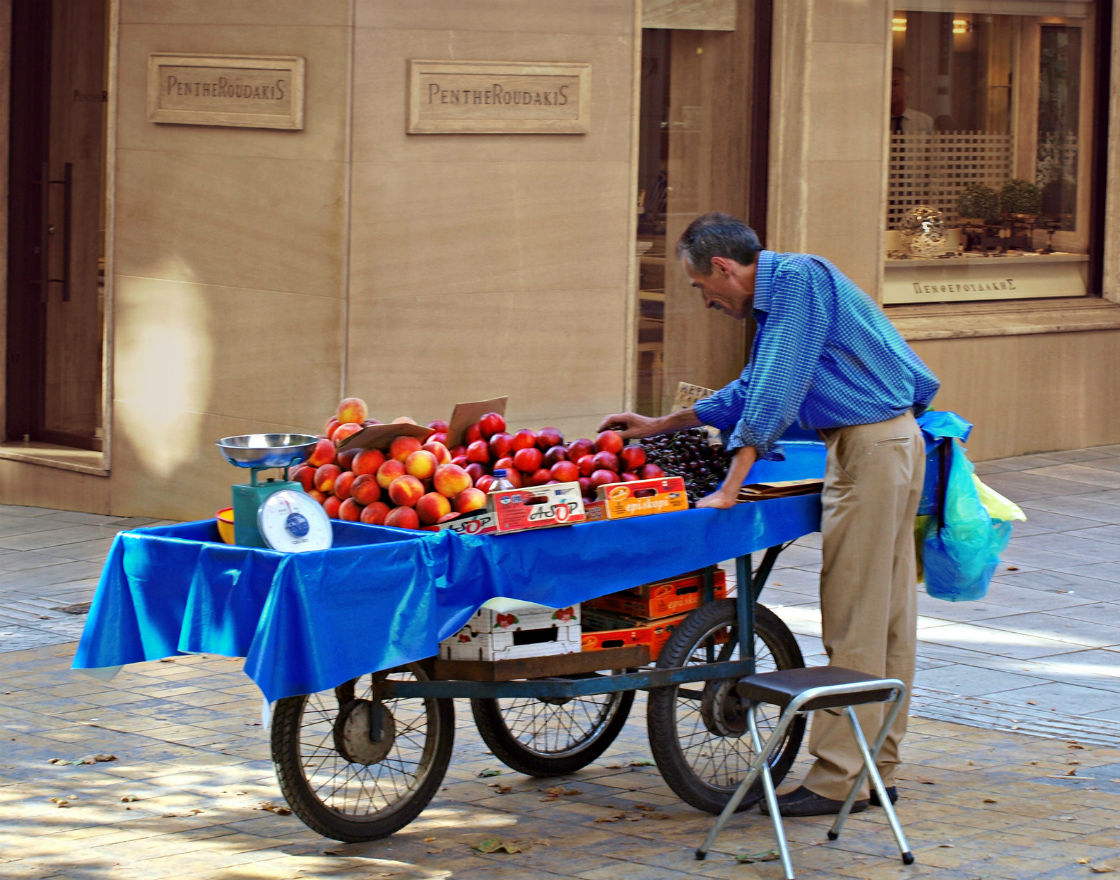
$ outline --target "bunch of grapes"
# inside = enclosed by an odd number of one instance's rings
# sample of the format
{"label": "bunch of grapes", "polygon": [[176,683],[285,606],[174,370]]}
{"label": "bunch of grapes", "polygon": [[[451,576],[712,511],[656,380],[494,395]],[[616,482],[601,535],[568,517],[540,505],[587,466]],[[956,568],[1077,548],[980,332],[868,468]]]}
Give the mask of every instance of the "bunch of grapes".
{"label": "bunch of grapes", "polygon": [[669,475],[679,475],[684,478],[687,496],[692,503],[717,489],[725,476],[730,462],[730,457],[723,447],[710,445],[707,429],[699,427],[651,438],[643,441],[649,460],[658,465]]}

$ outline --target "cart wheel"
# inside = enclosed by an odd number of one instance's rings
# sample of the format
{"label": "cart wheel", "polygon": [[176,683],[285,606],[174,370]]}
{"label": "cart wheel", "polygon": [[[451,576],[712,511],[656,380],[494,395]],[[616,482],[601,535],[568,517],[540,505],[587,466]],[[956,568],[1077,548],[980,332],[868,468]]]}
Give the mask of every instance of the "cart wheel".
{"label": "cart wheel", "polygon": [[352,680],[331,691],[283,698],[276,703],[271,729],[272,756],[282,793],[292,809],[311,829],[327,837],[346,842],[366,841],[389,836],[412,821],[432,798],[443,779],[452,751],[454,735],[454,712],[451,698],[381,698],[380,683],[386,680],[426,680],[426,674],[415,664]]}
{"label": "cart wheel", "polygon": [[[650,691],[647,710],[648,732],[653,757],[665,781],[682,800],[703,811],[719,814],[747,772],[752,756],[745,715],[734,689],[736,678],[655,688]],[[738,631],[735,599],[721,599],[705,605],[693,612],[673,633],[658,657],[656,667],[681,667],[739,659]],[[754,646],[757,672],[805,666],[794,635],[774,613],[762,605],[756,604]],[[792,723],[786,738],[772,756],[771,769],[775,785],[783,778],[796,757],[805,729],[804,717]],[[762,706],[756,716],[763,741],[781,716],[776,707]],[[738,809],[744,810],[762,797],[761,783],[755,783]]]}
{"label": "cart wheel", "polygon": [[536,777],[558,776],[577,771],[599,757],[614,740],[627,720],[634,698],[633,690],[566,698],[472,698],[470,702],[475,722],[481,737],[496,757],[512,769]]}

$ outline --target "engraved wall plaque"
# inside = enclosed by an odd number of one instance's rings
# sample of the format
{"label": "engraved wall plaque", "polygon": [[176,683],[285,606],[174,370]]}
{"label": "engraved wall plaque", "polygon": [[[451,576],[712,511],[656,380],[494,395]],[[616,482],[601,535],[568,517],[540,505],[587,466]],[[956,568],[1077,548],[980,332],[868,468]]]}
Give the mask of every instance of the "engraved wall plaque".
{"label": "engraved wall plaque", "polygon": [[296,130],[303,128],[304,76],[305,59],[298,56],[240,55],[184,55],[152,52],[149,56],[148,75],[148,118],[151,122]]}
{"label": "engraved wall plaque", "polygon": [[437,133],[586,133],[589,129],[590,93],[590,63],[544,63],[522,62],[410,60],[408,134]]}

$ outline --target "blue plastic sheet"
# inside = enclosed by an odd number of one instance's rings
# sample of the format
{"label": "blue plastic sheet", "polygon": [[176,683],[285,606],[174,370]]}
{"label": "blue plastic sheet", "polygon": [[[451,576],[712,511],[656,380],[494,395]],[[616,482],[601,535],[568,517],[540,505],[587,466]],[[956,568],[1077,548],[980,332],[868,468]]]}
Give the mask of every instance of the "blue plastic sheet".
{"label": "blue plastic sheet", "polygon": [[[111,548],[74,662],[74,668],[110,667],[186,653],[206,653],[245,658],[245,670],[269,700],[327,689],[358,675],[435,655],[440,641],[456,632],[484,601],[498,596],[560,607],[788,542],[819,528],[819,495],[809,495],[741,504],[729,510],[695,510],[502,535],[470,536],[333,522],[334,544],[331,550],[290,554],[221,544],[213,520],[120,533]],[[748,480],[808,478],[823,473],[823,451],[818,444],[806,444],[776,476],[759,478],[753,471]]]}

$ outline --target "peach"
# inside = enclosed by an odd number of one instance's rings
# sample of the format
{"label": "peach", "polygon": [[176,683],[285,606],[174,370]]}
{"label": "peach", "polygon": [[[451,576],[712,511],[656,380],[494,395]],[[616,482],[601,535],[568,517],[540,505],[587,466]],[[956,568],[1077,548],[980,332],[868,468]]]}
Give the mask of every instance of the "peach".
{"label": "peach", "polygon": [[423,483],[413,475],[406,474],[396,478],[390,485],[388,490],[389,498],[395,505],[405,507],[413,507],[425,493]]}
{"label": "peach", "polygon": [[382,491],[374,476],[370,474],[361,474],[356,476],[350,488],[350,496],[359,504],[366,506],[379,500]]}
{"label": "peach", "polygon": [[346,439],[362,430],[362,426],[358,423],[343,423],[336,427],[331,435],[332,440],[337,447],[342,444]]}
{"label": "peach", "polygon": [[473,482],[478,482],[476,481],[488,471],[483,464],[476,462],[469,462],[464,467],[464,469],[470,477]]}
{"label": "peach", "polygon": [[454,497],[454,503],[455,510],[460,513],[466,513],[486,508],[487,497],[485,492],[478,488],[471,487],[464,490]]}
{"label": "peach", "polygon": [[331,463],[322,465],[316,469],[314,480],[315,488],[325,493],[330,494],[333,490],[334,485],[337,478],[342,473],[341,469],[338,465]]}
{"label": "peach", "polygon": [[322,505],[329,496],[317,489],[311,488],[313,489],[308,490],[308,494],[320,504]]}
{"label": "peach", "polygon": [[460,466],[449,463],[438,466],[433,477],[433,486],[436,491],[448,498],[454,498],[466,489],[472,487],[472,480],[468,473]]}
{"label": "peach", "polygon": [[376,525],[380,525],[384,524],[387,514],[390,512],[390,508],[386,503],[379,501],[374,501],[363,508],[360,515],[360,521],[367,524]]}
{"label": "peach", "polygon": [[341,503],[339,509],[339,519],[346,521],[355,522],[359,521],[362,508],[353,498],[346,498]]}
{"label": "peach", "polygon": [[422,444],[418,438],[408,435],[399,435],[392,440],[389,446],[388,453],[389,458],[404,462],[410,454],[421,449]]}
{"label": "peach", "polygon": [[351,422],[360,424],[369,416],[367,404],[361,398],[353,397],[347,397],[340,401],[337,412],[337,418],[341,423]]}
{"label": "peach", "polygon": [[324,431],[324,435],[330,438],[333,432],[342,422],[335,416],[331,416],[325,424]]}
{"label": "peach", "polygon": [[408,416],[399,416],[391,420],[391,424],[409,424],[416,425],[417,423],[415,420]]}
{"label": "peach", "polygon": [[352,470],[352,462],[361,450],[357,447],[352,447],[345,450],[342,450],[337,453],[336,462],[343,470]]}
{"label": "peach", "polygon": [[360,450],[352,462],[351,468],[356,475],[369,474],[375,474],[386,459],[384,454],[381,450],[374,448]]}
{"label": "peach", "polygon": [[451,512],[451,501],[441,494],[433,491],[425,494],[416,502],[415,508],[421,522],[428,525],[436,523],[445,515]]}
{"label": "peach", "polygon": [[384,521],[384,525],[393,527],[409,529],[418,529],[420,524],[419,518],[415,510],[410,507],[398,507],[389,511],[386,516]]}
{"label": "peach", "polygon": [[406,473],[404,463],[395,459],[389,459],[382,464],[377,471],[375,479],[382,489],[388,489],[393,481]]}
{"label": "peach", "polygon": [[422,450],[430,453],[436,457],[437,464],[444,464],[451,461],[451,455],[446,445],[440,441],[435,439],[433,434],[422,446]]}
{"label": "peach", "polygon": [[355,480],[355,476],[352,471],[343,471],[335,478],[333,489],[333,493],[339,498],[343,500],[349,499],[352,494],[352,485]]}
{"label": "peach", "polygon": [[330,518],[339,518],[342,501],[333,495],[327,495],[323,500],[322,505],[325,511]]}
{"label": "peach", "polygon": [[306,463],[310,467],[317,468],[321,465],[334,462],[336,455],[336,449],[334,443],[327,437],[320,437],[311,451]]}
{"label": "peach", "polygon": [[407,473],[423,481],[431,478],[439,464],[435,455],[427,450],[419,449],[408,456],[405,461],[405,469]]}
{"label": "peach", "polygon": [[314,476],[316,468],[310,467],[306,465],[298,465],[289,471],[288,478],[292,481],[298,482],[303,487],[304,491],[310,491],[314,486]]}

